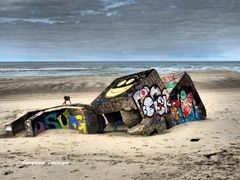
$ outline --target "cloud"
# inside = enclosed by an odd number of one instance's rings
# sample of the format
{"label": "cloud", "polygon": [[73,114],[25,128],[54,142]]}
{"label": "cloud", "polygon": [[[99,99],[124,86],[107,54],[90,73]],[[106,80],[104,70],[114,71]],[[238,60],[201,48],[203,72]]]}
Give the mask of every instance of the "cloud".
{"label": "cloud", "polygon": [[19,22],[34,23],[49,24],[64,23],[64,21],[52,20],[48,18],[44,18],[40,19],[34,18],[33,19],[29,18],[1,18],[0,16],[0,23],[5,23],[14,24]]}
{"label": "cloud", "polygon": [[0,17],[19,18],[38,18],[60,16],[68,16],[72,14],[78,14],[84,16],[91,16],[100,15],[113,16],[118,14],[116,10],[112,11],[112,9],[116,9],[122,7],[131,5],[136,3],[136,0],[78,0],[80,1],[72,0],[8,0],[4,1],[0,1]]}
{"label": "cloud", "polygon": [[67,3],[72,3],[75,1],[71,0],[60,0],[62,1],[56,0],[5,0],[0,2],[1,6],[16,6],[14,5],[23,6],[32,6],[37,5],[37,6],[54,5],[61,5],[59,4],[63,5]]}
{"label": "cloud", "polygon": [[69,15],[71,11],[76,10],[85,10],[94,8],[94,6],[99,4],[101,3],[96,3],[100,0],[91,0],[91,2],[87,0],[82,0],[78,1],[72,0],[8,0],[4,1],[0,1],[0,16],[3,17],[27,18],[31,17],[35,18],[48,17]]}
{"label": "cloud", "polygon": [[118,8],[124,6],[132,5],[136,3],[136,0],[101,0],[104,4],[105,5],[104,10],[107,10],[105,11],[112,9]]}
{"label": "cloud", "polygon": [[73,55],[106,54],[125,56],[144,55],[171,58],[192,58],[201,59],[237,56],[239,53],[234,50],[240,48],[240,1],[232,0],[203,0],[199,1],[187,0],[167,0],[165,1],[151,0],[146,1],[134,0],[32,0],[6,0],[0,2],[0,35],[1,39],[0,44],[0,57],[4,48],[9,48],[9,55],[12,52],[26,52],[37,56],[64,55],[69,56]]}

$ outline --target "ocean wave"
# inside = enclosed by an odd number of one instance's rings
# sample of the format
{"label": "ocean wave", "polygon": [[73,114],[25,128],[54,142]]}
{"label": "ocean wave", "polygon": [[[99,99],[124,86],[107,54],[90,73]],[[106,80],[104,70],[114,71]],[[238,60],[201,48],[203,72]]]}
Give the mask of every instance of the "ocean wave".
{"label": "ocean wave", "polygon": [[161,74],[164,74],[176,72],[181,72],[185,71],[189,72],[200,71],[204,72],[207,71],[219,71],[217,70],[225,71],[240,72],[240,62],[83,62],[67,62],[62,63],[56,62],[48,63],[0,63],[0,77],[3,76],[71,76],[75,75],[84,76],[107,76],[118,75],[116,76],[126,75],[154,68]]}
{"label": "ocean wave", "polygon": [[112,67],[111,70],[115,72],[134,72],[147,70],[147,68],[139,67]]}
{"label": "ocean wave", "polygon": [[219,67],[209,66],[202,66],[204,67],[198,66],[190,66],[186,67],[166,67],[168,68],[164,67],[150,67],[156,69],[161,75],[161,73],[163,74],[167,73],[180,72],[189,71],[187,72],[198,71],[221,71],[219,70],[224,71],[231,71],[240,72],[240,66],[230,66],[222,67],[224,66]]}

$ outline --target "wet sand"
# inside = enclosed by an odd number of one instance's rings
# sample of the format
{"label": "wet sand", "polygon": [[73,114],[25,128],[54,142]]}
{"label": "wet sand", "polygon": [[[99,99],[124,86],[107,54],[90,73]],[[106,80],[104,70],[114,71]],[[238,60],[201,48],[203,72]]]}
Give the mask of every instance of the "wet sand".
{"label": "wet sand", "polygon": [[[124,132],[120,132],[90,135],[79,134],[77,131],[65,129],[49,130],[33,138],[27,138],[20,135],[14,138],[0,139],[1,144],[0,153],[0,179],[110,179],[227,179],[240,179],[240,110],[240,73],[236,73],[224,71],[215,71],[213,72],[196,72],[190,74],[207,109],[207,119],[203,121],[193,122],[180,125],[168,130],[163,134],[146,137],[140,136],[129,136]],[[26,77],[5,77],[0,79],[0,128],[2,129],[4,125],[30,110],[59,105],[63,102],[63,95],[70,95],[73,103],[90,103],[115,77],[46,77],[42,78]],[[46,163],[33,165],[27,164],[32,162]],[[66,164],[60,166],[59,162]]]}

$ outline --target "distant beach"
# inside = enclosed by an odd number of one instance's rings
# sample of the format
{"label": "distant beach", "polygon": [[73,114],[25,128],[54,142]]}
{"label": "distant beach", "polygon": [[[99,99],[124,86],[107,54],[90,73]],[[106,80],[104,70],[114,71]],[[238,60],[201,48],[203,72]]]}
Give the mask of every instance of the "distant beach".
{"label": "distant beach", "polygon": [[221,71],[225,71],[240,72],[240,61],[225,62],[219,61],[197,62],[185,61],[181,62],[173,61],[165,61],[161,62],[151,61],[140,62],[130,61],[125,62],[111,61],[99,61],[93,62],[88,62],[0,62],[0,77],[13,76],[21,77],[22,76],[103,76],[124,75],[137,72],[142,71],[149,69],[154,68],[161,74],[177,72],[182,71],[192,72]]}

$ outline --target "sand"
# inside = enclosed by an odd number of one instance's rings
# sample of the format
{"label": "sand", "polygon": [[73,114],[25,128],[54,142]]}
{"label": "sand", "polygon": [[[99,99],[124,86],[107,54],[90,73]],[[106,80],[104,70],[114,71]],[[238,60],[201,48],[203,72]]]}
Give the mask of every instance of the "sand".
{"label": "sand", "polygon": [[[77,131],[65,129],[49,130],[33,138],[27,138],[20,134],[15,138],[0,139],[0,179],[97,179],[213,179],[240,179],[240,82],[240,73],[221,71],[201,72],[190,73],[194,81],[207,110],[207,119],[202,121],[186,123],[167,130],[164,134],[160,134],[147,137],[141,136],[131,136],[123,132],[108,133],[91,135],[81,134]],[[0,79],[0,128],[30,110],[59,105],[63,102],[63,95],[70,95],[73,103],[90,103],[115,77],[46,77],[42,78],[26,77],[5,77]]]}

